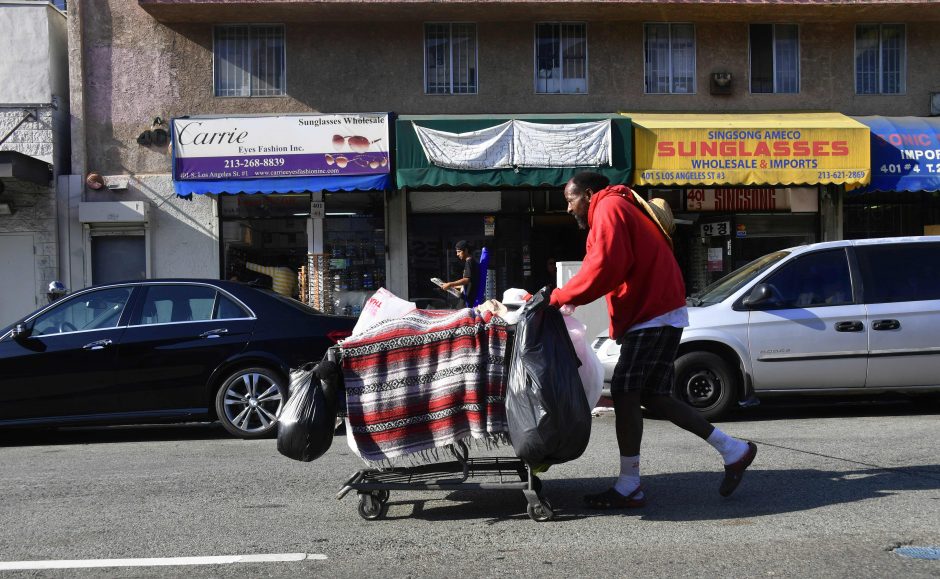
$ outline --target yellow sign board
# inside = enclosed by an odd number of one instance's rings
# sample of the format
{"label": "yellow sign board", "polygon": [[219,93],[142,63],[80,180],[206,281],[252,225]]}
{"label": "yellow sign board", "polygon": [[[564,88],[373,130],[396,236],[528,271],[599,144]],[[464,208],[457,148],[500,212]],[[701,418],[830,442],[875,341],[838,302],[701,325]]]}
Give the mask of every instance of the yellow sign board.
{"label": "yellow sign board", "polygon": [[846,116],[835,113],[753,114],[732,115],[648,114],[622,113],[632,119],[634,126],[636,164],[634,182],[639,185],[773,185],[812,184],[844,184],[854,187],[870,182],[870,137],[868,127]]}

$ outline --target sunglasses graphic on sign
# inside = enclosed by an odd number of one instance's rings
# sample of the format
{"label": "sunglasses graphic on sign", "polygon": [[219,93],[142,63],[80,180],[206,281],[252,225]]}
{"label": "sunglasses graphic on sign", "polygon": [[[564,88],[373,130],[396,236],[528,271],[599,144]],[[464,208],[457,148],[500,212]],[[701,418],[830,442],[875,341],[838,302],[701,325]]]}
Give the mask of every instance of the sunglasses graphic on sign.
{"label": "sunglasses graphic on sign", "polygon": [[344,168],[351,162],[352,162],[360,166],[368,166],[373,169],[386,166],[388,163],[388,159],[384,156],[379,159],[363,159],[360,157],[355,157],[351,159],[343,155],[334,156],[330,154],[325,154],[325,162],[331,166],[334,164],[340,168]]}
{"label": "sunglasses graphic on sign", "polygon": [[334,150],[339,151],[343,149],[344,145],[348,146],[350,150],[359,153],[367,152],[371,145],[381,140],[382,139],[377,139],[371,142],[368,138],[361,136],[346,136],[335,134],[332,139]]}

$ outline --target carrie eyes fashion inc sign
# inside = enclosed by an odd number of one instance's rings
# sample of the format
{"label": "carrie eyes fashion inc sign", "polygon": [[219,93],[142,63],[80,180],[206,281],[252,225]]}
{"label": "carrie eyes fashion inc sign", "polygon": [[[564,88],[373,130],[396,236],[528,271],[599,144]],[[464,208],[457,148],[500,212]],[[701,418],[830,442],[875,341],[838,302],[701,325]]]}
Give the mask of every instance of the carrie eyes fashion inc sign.
{"label": "carrie eyes fashion inc sign", "polygon": [[358,114],[179,118],[174,120],[172,126],[174,163],[174,179],[178,181],[354,175],[376,175],[389,173],[389,123],[387,114]]}

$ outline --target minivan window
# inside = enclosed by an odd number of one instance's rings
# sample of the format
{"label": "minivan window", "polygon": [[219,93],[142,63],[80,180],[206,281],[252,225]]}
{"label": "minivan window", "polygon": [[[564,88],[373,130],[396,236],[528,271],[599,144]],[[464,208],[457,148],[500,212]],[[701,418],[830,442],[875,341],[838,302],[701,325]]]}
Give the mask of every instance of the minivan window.
{"label": "minivan window", "polygon": [[788,255],[789,251],[778,251],[761,257],[734,271],[711,284],[700,292],[694,295],[689,300],[691,306],[707,306],[719,303],[738,290],[758,275],[762,273]]}
{"label": "minivan window", "polygon": [[853,304],[852,287],[846,253],[843,248],[810,253],[796,258],[768,276],[762,283],[768,284],[775,298],[774,307],[781,308],[803,308]]}
{"label": "minivan window", "polygon": [[861,271],[866,303],[885,303],[907,301],[940,300],[940,243],[918,243],[914,244],[868,245],[855,246]]}

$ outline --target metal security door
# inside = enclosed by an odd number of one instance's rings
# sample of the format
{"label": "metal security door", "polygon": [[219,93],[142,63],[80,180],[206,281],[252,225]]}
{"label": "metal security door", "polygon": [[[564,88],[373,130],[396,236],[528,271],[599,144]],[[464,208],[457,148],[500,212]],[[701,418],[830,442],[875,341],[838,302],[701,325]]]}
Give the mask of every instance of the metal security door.
{"label": "metal security door", "polygon": [[1,234],[0,239],[0,270],[12,274],[0,276],[0,313],[0,327],[3,327],[24,317],[37,308],[36,297],[36,283],[34,259],[34,239],[32,234]]}

